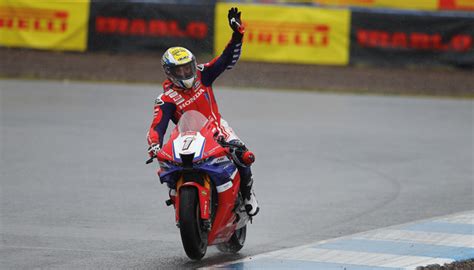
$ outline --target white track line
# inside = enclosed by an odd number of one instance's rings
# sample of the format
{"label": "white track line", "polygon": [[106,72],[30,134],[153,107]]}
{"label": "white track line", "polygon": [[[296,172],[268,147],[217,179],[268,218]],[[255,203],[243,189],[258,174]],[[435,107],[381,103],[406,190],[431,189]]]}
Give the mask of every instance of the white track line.
{"label": "white track line", "polygon": [[[458,224],[473,224],[474,216],[474,211],[468,211],[441,217],[434,218],[403,224],[388,227],[313,243],[306,245],[270,252],[248,257],[235,261],[209,267],[202,269],[213,269],[236,263],[242,263],[245,269],[245,262],[251,264],[261,259],[267,260],[275,260],[275,266],[278,267],[278,261],[286,260],[306,262],[314,262],[347,265],[357,265],[363,267],[387,267],[407,269],[415,269],[419,266],[424,266],[432,264],[442,264],[453,262],[452,257],[442,258],[437,258],[425,256],[397,255],[395,251],[393,254],[355,251],[331,248],[329,249],[324,248],[325,244],[331,244],[337,242],[364,240],[369,241],[385,241],[388,243],[407,243],[432,245],[442,247],[465,248],[474,248],[474,235],[470,234],[442,233],[437,232],[404,230],[407,226],[426,223],[435,222]],[[453,250],[449,248],[446,250]]]}
{"label": "white track line", "polygon": [[474,248],[474,236],[468,235],[462,235],[454,234],[414,231],[394,230],[388,229],[383,231],[369,233],[356,236],[355,239],[376,240],[390,241],[403,242],[411,242],[425,244],[439,245],[459,247],[463,247]]}

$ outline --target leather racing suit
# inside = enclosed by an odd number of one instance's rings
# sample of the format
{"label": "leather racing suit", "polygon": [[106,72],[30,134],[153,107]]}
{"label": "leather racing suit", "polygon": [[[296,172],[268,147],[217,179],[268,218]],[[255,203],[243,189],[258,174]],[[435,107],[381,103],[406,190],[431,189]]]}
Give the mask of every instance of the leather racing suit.
{"label": "leather racing suit", "polygon": [[[218,129],[219,133],[227,142],[236,141],[243,144],[230,127],[225,120],[221,118],[212,87],[213,82],[227,69],[232,69],[240,57],[242,44],[243,35],[238,33],[233,33],[232,37],[222,54],[211,61],[204,64],[198,65],[195,82],[192,88],[186,89],[178,87],[168,79],[163,82],[163,93],[158,96],[155,101],[154,112],[154,117],[147,136],[148,144],[151,145],[156,144],[163,145],[163,138],[170,120],[176,125],[184,112],[191,110],[196,110],[202,113],[206,118],[214,121]],[[241,190],[244,198],[250,198],[250,193],[254,194],[252,188],[253,181],[250,167],[240,164],[236,164],[241,177]]]}

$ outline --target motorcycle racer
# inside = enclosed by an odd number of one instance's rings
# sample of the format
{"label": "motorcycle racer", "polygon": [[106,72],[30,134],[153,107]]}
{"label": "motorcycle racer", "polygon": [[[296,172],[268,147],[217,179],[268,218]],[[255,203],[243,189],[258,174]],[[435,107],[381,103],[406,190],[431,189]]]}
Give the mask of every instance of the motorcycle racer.
{"label": "motorcycle racer", "polygon": [[[244,200],[247,213],[251,216],[257,215],[259,208],[253,189],[253,181],[250,166],[245,164],[243,160],[245,154],[248,150],[225,120],[221,118],[213,91],[212,84],[222,72],[228,69],[232,69],[240,57],[243,36],[246,29],[241,20],[241,12],[236,8],[231,8],[228,13],[229,24],[233,31],[232,38],[220,56],[205,64],[197,65],[195,56],[188,50],[182,47],[172,47],[165,52],[162,58],[162,65],[167,78],[163,83],[163,93],[158,96],[155,101],[153,120],[147,136],[149,147],[148,152],[151,157],[156,156],[163,143],[163,138],[170,120],[176,124],[185,111],[196,110],[200,112],[210,120],[215,122],[217,136],[227,141],[242,145],[242,150],[231,153],[238,168],[241,179],[241,190]],[[170,197],[173,202],[176,191],[174,187],[170,187]]]}

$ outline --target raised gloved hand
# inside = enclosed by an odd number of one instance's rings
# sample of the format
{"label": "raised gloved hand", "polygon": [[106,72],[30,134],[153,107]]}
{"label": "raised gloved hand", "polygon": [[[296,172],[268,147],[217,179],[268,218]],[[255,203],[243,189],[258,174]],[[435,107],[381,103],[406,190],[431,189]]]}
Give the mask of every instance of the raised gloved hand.
{"label": "raised gloved hand", "polygon": [[241,18],[241,14],[236,7],[234,7],[229,10],[228,15],[229,24],[233,31],[242,34],[244,34],[245,30],[244,24],[242,23]]}
{"label": "raised gloved hand", "polygon": [[148,149],[148,153],[151,158],[156,157],[154,156],[158,156],[157,155],[160,150],[161,149],[159,144],[152,144]]}

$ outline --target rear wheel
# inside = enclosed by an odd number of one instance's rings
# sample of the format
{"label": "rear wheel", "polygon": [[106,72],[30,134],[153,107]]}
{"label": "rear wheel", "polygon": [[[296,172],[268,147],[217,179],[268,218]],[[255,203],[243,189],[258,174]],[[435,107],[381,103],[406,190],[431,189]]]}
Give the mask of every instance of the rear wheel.
{"label": "rear wheel", "polygon": [[236,253],[243,248],[245,242],[246,236],[246,229],[247,225],[245,225],[245,226],[235,231],[233,235],[231,237],[228,242],[217,245],[218,250],[222,252],[231,253]]}
{"label": "rear wheel", "polygon": [[207,248],[207,241],[208,233],[203,229],[200,214],[200,210],[197,190],[193,187],[183,187],[180,189],[179,218],[180,232],[183,246],[188,257],[194,260],[200,260],[205,255]]}

